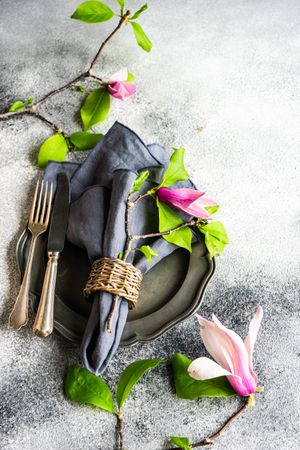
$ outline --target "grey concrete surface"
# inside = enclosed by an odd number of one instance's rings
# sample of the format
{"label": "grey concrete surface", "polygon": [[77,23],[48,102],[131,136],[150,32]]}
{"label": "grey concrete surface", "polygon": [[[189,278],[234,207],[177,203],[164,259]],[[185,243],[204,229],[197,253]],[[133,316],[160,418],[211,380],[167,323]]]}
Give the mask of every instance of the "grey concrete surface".
{"label": "grey concrete surface", "polygon": [[[219,216],[227,227],[232,242],[218,262],[216,274],[207,291],[200,313],[208,318],[214,311],[224,323],[245,336],[248,322],[258,303],[264,307],[265,316],[255,352],[255,369],[266,392],[257,396],[257,406],[243,415],[220,437],[214,446],[215,450],[295,449],[300,447],[299,422],[299,231],[300,58],[299,54],[300,0],[216,0],[148,1],[150,7],[141,20],[154,45],[151,53],[147,54],[137,47],[129,28],[122,30],[109,45],[97,67],[98,76],[105,76],[126,65],[137,76],[138,94],[125,103],[115,101],[108,121],[95,129],[104,132],[116,119],[133,128],[147,142],[158,142],[166,146],[183,146],[187,148],[186,165],[197,185],[222,205]],[[19,281],[14,252],[16,241],[28,214],[28,197],[38,171],[34,164],[37,148],[49,134],[47,127],[32,118],[25,117],[0,123],[0,191],[1,205],[0,228],[0,317],[0,448],[4,450],[111,450],[115,446],[114,418],[104,412],[70,403],[63,397],[63,378],[67,365],[78,361],[78,348],[57,335],[45,340],[34,338],[29,328],[17,333],[7,329],[7,318],[17,293]],[[11,102],[33,95],[37,98],[68,80],[82,70],[95,53],[100,42],[113,24],[90,25],[73,21],[69,18],[79,1],[1,0],[0,37],[0,83],[1,111],[5,111]],[[239,405],[238,399],[207,399],[191,402],[176,399],[170,386],[167,369],[163,367],[148,375],[136,386],[124,409],[126,450],[161,450],[167,447],[168,435],[188,435],[194,441],[214,431]],[[193,358],[205,354],[195,318],[190,318],[152,343],[119,350],[105,377],[113,388],[124,366],[138,358],[165,357],[179,351]],[[69,90],[43,107],[43,112],[69,132],[79,129],[77,112],[82,96]],[[141,2],[128,0],[133,11]],[[109,4],[116,9],[117,2],[111,0]]]}

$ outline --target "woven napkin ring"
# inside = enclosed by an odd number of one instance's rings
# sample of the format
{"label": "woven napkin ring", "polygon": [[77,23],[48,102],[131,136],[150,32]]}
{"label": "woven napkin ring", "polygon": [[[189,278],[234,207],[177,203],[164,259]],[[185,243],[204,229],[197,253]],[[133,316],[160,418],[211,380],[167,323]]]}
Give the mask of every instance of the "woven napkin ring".
{"label": "woven napkin ring", "polygon": [[134,309],[139,296],[142,279],[142,275],[139,269],[128,263],[119,259],[103,257],[103,258],[96,260],[92,265],[88,280],[83,292],[85,297],[87,297],[91,294],[97,291],[105,291],[118,296],[125,298],[128,302],[130,309]]}

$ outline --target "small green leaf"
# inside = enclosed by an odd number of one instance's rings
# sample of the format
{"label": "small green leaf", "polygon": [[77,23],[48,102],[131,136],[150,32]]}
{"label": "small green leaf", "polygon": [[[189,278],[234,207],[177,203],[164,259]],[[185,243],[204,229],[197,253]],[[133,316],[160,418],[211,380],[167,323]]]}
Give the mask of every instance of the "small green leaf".
{"label": "small green leaf", "polygon": [[[159,212],[159,231],[162,232],[170,230],[179,226],[184,223],[180,216],[168,206],[166,204],[162,203],[157,200],[157,205]],[[192,237],[192,233],[189,227],[186,227],[166,235],[161,236],[167,241],[178,246],[186,249],[190,252],[192,251],[191,246]]]}
{"label": "small green leaf", "polygon": [[20,101],[17,101],[11,105],[9,109],[9,112],[16,112],[21,111],[25,109],[25,105],[24,102]]}
{"label": "small green leaf", "polygon": [[38,165],[41,167],[45,167],[48,163],[50,159],[55,161],[62,162],[65,160],[68,150],[67,142],[62,134],[59,133],[52,136],[45,141],[40,148],[38,154]]}
{"label": "small green leaf", "polygon": [[117,0],[117,1],[120,6],[121,9],[121,13],[122,15],[125,7],[125,1],[123,0]]}
{"label": "small green leaf", "polygon": [[222,254],[224,250],[225,244],[213,236],[207,233],[205,235],[205,244],[209,253],[211,259],[215,256],[219,256]]}
{"label": "small green leaf", "polygon": [[85,132],[94,125],[105,120],[109,112],[110,108],[110,97],[108,93],[105,89],[101,88],[97,88],[90,93],[85,100],[83,105],[80,111]]}
{"label": "small green leaf", "polygon": [[140,172],[140,174],[139,174],[134,182],[133,188],[131,194],[138,192],[143,184],[147,179],[149,176],[150,172],[147,170]]}
{"label": "small green leaf", "polygon": [[98,376],[94,375],[84,368],[77,365],[68,366],[67,375],[65,381],[65,392],[67,397],[72,401],[83,404],[90,404],[110,412],[115,413],[115,408],[113,402],[112,394],[106,383]]}
{"label": "small green leaf", "polygon": [[118,254],[117,259],[123,260],[124,254],[124,252],[122,251]]}
{"label": "small green leaf", "polygon": [[138,250],[144,254],[146,258],[148,263],[152,262],[152,257],[157,257],[158,255],[159,254],[148,245],[144,245],[137,249]]}
{"label": "small green leaf", "polygon": [[226,232],[225,228],[221,222],[214,221],[216,222],[211,222],[207,224],[200,228],[200,231],[205,234],[208,233],[218,239],[225,244],[229,244],[229,239]]}
{"label": "small green leaf", "polygon": [[150,52],[152,48],[152,43],[143,30],[143,28],[138,23],[130,21],[130,23],[132,26],[136,40],[138,44],[141,48],[147,52]]}
{"label": "small green leaf", "polygon": [[184,450],[192,450],[191,445],[190,447],[190,442],[189,438],[185,437],[177,437],[173,436],[171,437],[170,438],[170,443],[175,445],[180,448]]}
{"label": "small green leaf", "polygon": [[199,226],[199,231],[205,235],[205,244],[209,252],[211,259],[216,255],[221,255],[224,249],[225,245],[229,243],[229,240],[225,228],[221,222],[212,222],[203,226]]}
{"label": "small green leaf", "polygon": [[170,159],[170,163],[164,174],[161,182],[159,187],[168,187],[179,181],[183,181],[188,179],[189,175],[185,169],[184,164],[184,157],[185,149],[183,148],[177,149],[173,148],[174,151]]}
{"label": "small green leaf", "polygon": [[136,78],[134,74],[129,72],[128,71],[127,82],[131,82],[130,83],[135,81]]}
{"label": "small green leaf", "polygon": [[107,21],[111,19],[114,15],[113,11],[105,4],[99,1],[86,1],[79,5],[78,7],[71,17],[71,18],[82,21],[88,23],[99,23]]}
{"label": "small green leaf", "polygon": [[103,138],[103,134],[99,133],[100,134],[85,132],[75,132],[69,138],[71,142],[75,147],[76,149],[83,150],[88,150],[94,148],[97,143]]}
{"label": "small green leaf", "polygon": [[27,105],[31,105],[34,101],[34,97],[32,96],[28,98],[27,101]]}
{"label": "small green leaf", "polygon": [[137,361],[131,364],[126,368],[122,374],[117,386],[117,391],[116,395],[117,403],[120,410],[126,399],[130,393],[132,389],[139,379],[143,376],[145,372],[156,367],[166,361],[163,359],[151,359],[149,360],[143,360]]}
{"label": "small green leaf", "polygon": [[83,93],[87,90],[86,89],[85,87],[81,85],[78,85],[75,87],[76,91]]}
{"label": "small green leaf", "polygon": [[142,13],[146,10],[147,10],[148,6],[147,4],[144,4],[139,10],[134,13],[134,14],[130,19],[130,20],[134,20],[138,18],[141,14]]}
{"label": "small green leaf", "polygon": [[208,213],[210,215],[214,214],[218,211],[220,207],[219,205],[214,205],[216,206],[208,206],[204,208]]}
{"label": "small green leaf", "polygon": [[191,378],[188,372],[188,368],[192,361],[192,360],[179,353],[172,356],[171,360],[175,387],[177,397],[190,400],[194,400],[200,397],[230,397],[237,394],[236,393],[225,376],[202,381]]}

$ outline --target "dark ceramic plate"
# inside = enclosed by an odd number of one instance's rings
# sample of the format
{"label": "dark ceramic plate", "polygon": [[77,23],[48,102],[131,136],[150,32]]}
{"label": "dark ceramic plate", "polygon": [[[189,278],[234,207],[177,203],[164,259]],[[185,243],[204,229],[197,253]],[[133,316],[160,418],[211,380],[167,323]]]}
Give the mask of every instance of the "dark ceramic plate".
{"label": "dark ceramic plate", "polygon": [[[121,345],[128,346],[140,341],[150,341],[156,338],[166,331],[191,315],[199,308],[207,285],[214,272],[215,266],[214,261],[209,259],[202,237],[200,237],[200,241],[194,244],[192,254],[183,249],[179,248],[170,255],[164,258],[147,273],[143,279],[140,297],[136,309],[129,311],[127,322],[122,337]],[[58,274],[56,288],[54,328],[66,338],[76,342],[80,342],[92,304],[81,295],[90,270],[90,265],[87,255],[84,251],[68,242],[66,242],[64,251],[61,255],[58,266]],[[46,247],[47,237],[45,233],[38,240],[33,265],[30,289],[33,300],[33,308],[36,312],[42,287],[46,261]],[[18,242],[16,252],[19,269],[22,277],[25,267],[31,238],[29,232],[25,229]]]}

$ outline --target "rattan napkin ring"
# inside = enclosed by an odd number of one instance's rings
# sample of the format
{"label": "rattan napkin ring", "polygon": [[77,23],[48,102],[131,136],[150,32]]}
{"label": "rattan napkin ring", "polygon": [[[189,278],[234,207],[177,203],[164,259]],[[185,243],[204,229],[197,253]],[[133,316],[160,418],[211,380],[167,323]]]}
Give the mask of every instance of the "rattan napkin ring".
{"label": "rattan napkin ring", "polygon": [[141,283],[143,278],[140,270],[131,264],[122,260],[113,258],[103,257],[93,262],[87,283],[84,289],[84,296],[87,297],[91,294],[97,291],[105,291],[110,293],[125,298],[128,302],[130,309],[134,309],[139,296]]}

